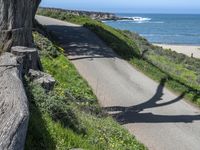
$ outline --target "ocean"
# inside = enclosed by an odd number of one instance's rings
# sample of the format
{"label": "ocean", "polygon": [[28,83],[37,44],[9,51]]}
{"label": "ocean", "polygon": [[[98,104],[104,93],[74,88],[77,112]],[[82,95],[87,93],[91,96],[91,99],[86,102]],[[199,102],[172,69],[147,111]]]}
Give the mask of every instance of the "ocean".
{"label": "ocean", "polygon": [[153,43],[164,44],[175,44],[196,45],[200,45],[200,15],[196,15],[188,14],[190,15],[181,14],[177,15],[171,14],[116,14],[117,16],[128,17],[133,17],[136,19],[132,20],[128,20],[108,21],[104,21],[106,24],[118,29],[127,30],[133,31],[138,33],[142,36],[146,38],[151,42]]}

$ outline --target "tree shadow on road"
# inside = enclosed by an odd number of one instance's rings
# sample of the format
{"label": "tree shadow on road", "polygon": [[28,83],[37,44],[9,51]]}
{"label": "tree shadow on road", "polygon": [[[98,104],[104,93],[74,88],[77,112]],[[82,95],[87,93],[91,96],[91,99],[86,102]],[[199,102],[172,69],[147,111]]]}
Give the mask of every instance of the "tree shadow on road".
{"label": "tree shadow on road", "polygon": [[[99,39],[94,33],[90,32],[86,28],[78,26],[73,26],[51,25],[46,25],[47,29],[53,33],[57,39],[55,40],[61,47],[65,49],[67,55],[71,56],[69,59],[73,61],[83,59],[87,59],[92,60],[96,58],[118,58],[119,56],[114,52],[106,46],[106,44]],[[162,72],[167,75],[167,80],[172,80],[184,86],[187,90],[181,94],[181,95],[174,99],[165,103],[160,103],[162,99],[163,93],[163,89],[166,82],[166,78],[161,80],[156,92],[154,96],[150,99],[144,103],[135,106],[127,107],[116,106],[112,107],[105,108],[105,110],[115,112],[121,112],[113,115],[113,117],[117,119],[121,124],[136,122],[145,122],[149,123],[156,122],[154,123],[175,122],[191,122],[195,120],[200,120],[200,115],[175,115],[173,116],[161,115],[150,113],[143,113],[142,111],[146,109],[151,108],[160,107],[172,104],[180,100],[188,93],[193,93],[191,94],[197,93],[192,100],[196,101],[199,97],[198,91],[189,86],[184,83],[172,78],[169,74],[158,68]],[[151,64],[153,66],[157,68],[155,65]],[[112,37],[115,35],[109,35]],[[134,55],[129,55],[132,57]],[[123,41],[118,42],[122,43]],[[91,37],[93,38],[86,38]]]}
{"label": "tree shadow on road", "polygon": [[165,123],[182,122],[189,123],[194,121],[195,120],[200,120],[200,115],[164,115],[154,114],[150,112],[141,112],[147,109],[165,106],[175,103],[179,101],[183,98],[186,93],[186,92],[181,94],[181,95],[176,98],[166,102],[161,103],[163,99],[162,98],[164,93],[163,92],[166,79],[163,79],[161,80],[156,92],[153,96],[152,98],[145,102],[144,103],[133,106],[128,107],[116,106],[103,108],[108,112],[113,114],[112,115],[120,124],[137,123]]}
{"label": "tree shadow on road", "polygon": [[87,31],[89,30],[83,27],[69,26],[49,25],[45,27],[54,34],[56,38],[55,40],[61,47],[65,49],[67,55],[71,56],[70,60],[90,59],[99,58],[111,58],[120,57],[114,53],[111,49],[107,47],[105,43],[98,38],[94,33],[90,32]]}

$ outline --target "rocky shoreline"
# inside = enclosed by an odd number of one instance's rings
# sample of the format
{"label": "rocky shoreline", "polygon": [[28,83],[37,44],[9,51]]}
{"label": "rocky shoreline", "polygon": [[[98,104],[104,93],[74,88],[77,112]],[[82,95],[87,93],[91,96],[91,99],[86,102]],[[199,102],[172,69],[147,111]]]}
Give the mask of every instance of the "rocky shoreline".
{"label": "rocky shoreline", "polygon": [[107,12],[101,12],[89,11],[73,10],[62,9],[56,8],[40,7],[39,10],[43,10],[56,11],[63,12],[79,16],[82,16],[80,15],[91,17],[89,18],[101,21],[106,21],[110,20],[114,21],[123,20],[131,20],[141,22],[139,21],[144,21],[148,20],[148,18],[136,17],[127,17],[117,16],[116,14]]}
{"label": "rocky shoreline", "polygon": [[118,20],[122,19],[114,14],[115,13],[101,12],[88,11],[72,10],[63,9],[51,8],[41,7],[38,9],[44,9],[58,11],[64,11],[64,12],[80,16],[81,15],[89,16],[90,18],[98,20]]}

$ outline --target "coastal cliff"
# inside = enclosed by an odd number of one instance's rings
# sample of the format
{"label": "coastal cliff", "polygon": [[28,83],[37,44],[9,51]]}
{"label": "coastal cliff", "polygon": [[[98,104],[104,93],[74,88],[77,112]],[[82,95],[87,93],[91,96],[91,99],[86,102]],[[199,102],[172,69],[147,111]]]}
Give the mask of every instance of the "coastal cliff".
{"label": "coastal cliff", "polygon": [[50,10],[59,12],[61,11],[67,13],[68,13],[79,16],[88,16],[92,19],[99,20],[116,20],[120,19],[120,18],[116,16],[116,15],[112,13],[102,12],[87,11],[73,10],[60,9],[50,8],[46,8],[42,7],[38,9],[43,10]]}

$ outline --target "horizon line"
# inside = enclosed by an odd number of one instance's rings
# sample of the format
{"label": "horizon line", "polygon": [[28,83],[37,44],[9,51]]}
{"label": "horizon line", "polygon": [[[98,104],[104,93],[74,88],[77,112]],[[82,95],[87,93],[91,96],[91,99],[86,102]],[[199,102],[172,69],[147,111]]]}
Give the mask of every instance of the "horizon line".
{"label": "horizon line", "polygon": [[139,12],[141,11],[133,12],[129,11],[125,12],[115,11],[104,10],[106,11],[102,10],[96,10],[80,9],[76,9],[64,8],[54,7],[44,6],[40,6],[40,8],[48,8],[61,9],[65,10],[80,11],[95,12],[109,13],[120,14],[126,14],[130,13],[135,14],[163,14],[180,15],[178,14],[183,15],[200,15],[200,12],[195,13],[193,12],[187,12],[189,13],[181,12]]}

